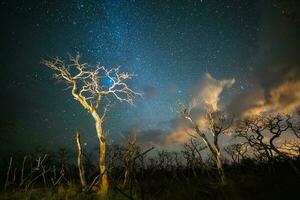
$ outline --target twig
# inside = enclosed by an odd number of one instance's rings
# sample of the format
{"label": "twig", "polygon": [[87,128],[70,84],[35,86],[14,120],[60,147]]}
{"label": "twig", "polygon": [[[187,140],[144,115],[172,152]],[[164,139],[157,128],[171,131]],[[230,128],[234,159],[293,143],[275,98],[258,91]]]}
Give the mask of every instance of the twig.
{"label": "twig", "polygon": [[121,193],[122,195],[131,200],[133,200],[135,199],[131,196],[127,194],[120,189],[116,186],[114,186],[114,189]]}
{"label": "twig", "polygon": [[10,158],[9,165],[7,173],[7,176],[4,188],[5,192],[6,191],[8,186],[9,186],[9,177],[12,163],[13,160],[11,156]]}
{"label": "twig", "polygon": [[88,191],[91,191],[92,187],[95,185],[97,180],[100,176],[101,175],[97,175],[92,182],[88,188]]}
{"label": "twig", "polygon": [[19,186],[22,186],[24,182],[24,172],[25,164],[27,157],[26,155],[23,159],[22,167],[21,172],[21,177]]}

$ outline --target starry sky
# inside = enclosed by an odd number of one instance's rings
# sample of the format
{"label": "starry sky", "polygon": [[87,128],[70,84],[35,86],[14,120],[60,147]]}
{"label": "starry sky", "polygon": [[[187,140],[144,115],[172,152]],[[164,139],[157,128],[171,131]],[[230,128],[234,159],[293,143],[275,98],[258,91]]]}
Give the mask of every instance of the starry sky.
{"label": "starry sky", "polygon": [[[237,99],[245,92],[253,90],[259,84],[263,88],[272,88],[277,80],[264,81],[264,72],[279,63],[293,68],[295,76],[299,74],[299,12],[295,11],[294,0],[287,3],[275,1],[224,1],[202,0],[155,0],[151,1],[135,0],[91,0],[61,1],[39,0],[33,1],[13,0],[0,2],[1,28],[0,80],[1,88],[1,108],[0,119],[4,127],[1,133],[1,152],[8,152],[17,149],[29,149],[39,144],[50,149],[60,146],[74,147],[74,131],[80,131],[84,140],[88,146],[97,146],[97,141],[92,118],[72,97],[65,85],[52,79],[50,70],[41,64],[41,59],[56,56],[67,58],[68,53],[75,55],[79,52],[83,61],[95,66],[98,62],[107,67],[119,66],[122,71],[132,72],[138,75],[130,84],[132,88],[144,94],[142,98],[137,98],[134,107],[124,103],[115,105],[111,108],[105,127],[109,134],[110,141],[114,141],[135,129],[139,129],[143,140],[156,140],[169,132],[177,114],[171,111],[178,99],[189,101],[200,83],[203,76],[208,73],[216,80],[235,78],[235,84],[220,96],[220,100]],[[281,78],[277,85],[282,84]]]}

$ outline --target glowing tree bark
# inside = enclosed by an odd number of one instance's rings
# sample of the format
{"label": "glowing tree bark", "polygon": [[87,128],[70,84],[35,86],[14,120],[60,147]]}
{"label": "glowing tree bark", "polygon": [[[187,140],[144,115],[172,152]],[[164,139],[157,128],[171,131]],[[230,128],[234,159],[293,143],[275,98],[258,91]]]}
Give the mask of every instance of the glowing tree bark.
{"label": "glowing tree bark", "polygon": [[68,87],[71,88],[72,94],[75,100],[77,101],[90,113],[94,120],[100,149],[99,156],[99,170],[101,180],[99,194],[104,197],[107,196],[109,186],[106,165],[106,138],[103,129],[103,124],[110,105],[109,97],[112,97],[121,102],[126,102],[133,105],[134,96],[141,95],[128,87],[126,81],[132,78],[135,75],[127,73],[120,72],[118,68],[107,69],[103,66],[97,66],[93,68],[85,63],[81,64],[79,61],[79,54],[74,58],[70,56],[70,64],[65,64],[60,58],[53,58],[49,60],[43,60],[43,64],[53,70],[54,77],[67,83]]}
{"label": "glowing tree bark", "polygon": [[232,124],[233,120],[233,118],[229,117],[224,113],[220,111],[216,111],[214,112],[209,112],[207,115],[207,119],[209,124],[208,128],[212,134],[214,139],[215,155],[218,172],[221,178],[221,182],[224,183],[225,183],[225,177],[223,169],[223,165],[222,161],[221,150],[218,139],[220,134],[224,134],[228,131]]}
{"label": "glowing tree bark", "polygon": [[83,162],[83,152],[80,138],[80,134],[78,133],[76,133],[76,140],[78,152],[77,160],[77,164],[79,172],[80,180],[83,190],[85,190],[87,183],[86,184],[85,172]]}
{"label": "glowing tree bark", "polygon": [[[188,109],[183,103],[179,102],[179,108],[181,116],[185,119],[189,121],[197,135],[201,138],[204,143],[208,148],[212,154],[215,160],[219,177],[220,175],[221,184],[225,184],[225,175],[224,175],[222,159],[220,146],[219,145],[219,141],[218,141],[220,134],[224,134],[228,131],[232,124],[232,118],[230,118],[225,114],[219,111],[209,112],[207,112],[206,120],[208,125],[206,127],[209,131],[208,135],[210,133],[213,137],[213,142],[210,142],[207,137],[205,131],[200,130],[200,128],[198,124],[191,114],[191,105]],[[191,135],[191,136],[196,137],[195,135]]]}

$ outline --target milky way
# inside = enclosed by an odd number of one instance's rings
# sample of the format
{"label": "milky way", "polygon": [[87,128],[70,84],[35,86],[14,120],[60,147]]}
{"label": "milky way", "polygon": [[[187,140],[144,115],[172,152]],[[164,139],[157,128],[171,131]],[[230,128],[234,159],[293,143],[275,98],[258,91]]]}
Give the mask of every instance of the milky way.
{"label": "milky way", "polygon": [[[136,100],[134,107],[124,104],[116,104],[111,110],[105,127],[112,141],[136,128],[141,129],[141,134],[150,139],[167,133],[170,128],[170,124],[178,115],[170,110],[178,99],[189,101],[201,80],[206,73],[217,79],[235,79],[235,84],[221,96],[221,100],[229,96],[236,96],[255,87],[258,80],[253,78],[262,67],[262,59],[267,54],[262,50],[268,45],[267,38],[272,42],[272,35],[264,34],[274,30],[274,25],[266,26],[273,17],[288,18],[281,13],[283,8],[275,2],[263,3],[255,1],[185,1],[113,1],[68,1],[44,1],[1,1],[1,8],[1,82],[2,88],[1,99],[3,108],[0,116],[2,121],[14,122],[16,131],[7,137],[7,145],[15,144],[30,147],[39,144],[49,147],[64,145],[73,146],[73,136],[75,131],[81,131],[87,144],[96,145],[94,126],[89,116],[78,103],[74,101],[63,83],[55,84],[48,69],[40,64],[42,58],[50,56],[58,56],[66,58],[68,53],[73,54],[80,53],[83,61],[95,66],[98,62],[108,67],[120,66],[121,70],[138,74],[129,84],[136,90],[144,93],[143,97]],[[285,24],[288,30],[300,21]],[[289,50],[291,46],[285,45],[279,52]],[[296,43],[300,40],[296,37],[289,43]],[[298,48],[291,50],[296,53]]]}

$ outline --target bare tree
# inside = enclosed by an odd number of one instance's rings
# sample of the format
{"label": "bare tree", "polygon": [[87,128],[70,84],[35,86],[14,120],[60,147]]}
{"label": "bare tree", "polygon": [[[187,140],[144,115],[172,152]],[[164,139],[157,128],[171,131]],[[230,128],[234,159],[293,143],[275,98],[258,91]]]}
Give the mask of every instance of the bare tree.
{"label": "bare tree", "polygon": [[222,182],[224,182],[225,176],[224,177],[222,158],[221,153],[221,149],[219,143],[219,136],[228,132],[232,124],[233,120],[233,118],[227,114],[221,111],[216,111],[212,112],[208,112],[207,117],[209,124],[208,128],[213,136],[213,142],[215,150],[213,154],[216,160],[217,168]]}
{"label": "bare tree", "polygon": [[252,116],[240,122],[237,127],[235,132],[237,133],[236,137],[243,138],[244,138],[249,145],[251,147],[255,150],[261,160],[268,160],[272,159],[273,155],[273,151],[271,150],[270,146],[266,141],[266,119],[262,116]]}
{"label": "bare tree", "polygon": [[[180,113],[183,118],[189,121],[191,126],[196,133],[201,138],[204,143],[208,148],[212,154],[214,158],[216,163],[219,176],[220,176],[221,182],[223,185],[225,182],[225,176],[224,176],[222,160],[221,154],[221,150],[219,146],[219,141],[218,141],[220,134],[224,134],[228,131],[232,124],[232,118],[220,111],[211,111],[207,112],[206,120],[208,123],[208,128],[207,126],[208,131],[201,130],[198,123],[197,122],[193,117],[191,114],[192,108],[192,106],[187,107],[181,102],[178,103],[179,111]],[[213,143],[208,140],[208,136],[206,135],[211,135],[213,138]]]}
{"label": "bare tree", "polygon": [[[149,148],[143,151],[139,145],[136,133],[133,133],[133,135],[128,136],[126,143],[122,148],[118,147],[116,149],[117,156],[112,154],[113,159],[120,159],[121,163],[121,167],[124,168],[124,174],[122,174],[122,178],[123,182],[120,188],[119,188],[117,183],[112,187],[116,190],[126,197],[126,198],[133,199],[134,193],[134,189],[137,193],[138,189],[134,186],[138,186],[140,190],[141,195],[141,199],[144,199],[145,192],[144,183],[143,181],[144,177],[145,164],[144,162],[146,154],[147,154],[155,148],[153,147]],[[128,189],[128,193],[124,192]]]}
{"label": "bare tree", "polygon": [[200,168],[203,169],[204,163],[201,153],[201,151],[202,151],[208,147],[201,145],[198,141],[197,143],[196,138],[191,137],[189,141],[183,144],[184,151],[183,149],[182,151],[184,159],[185,157],[187,167],[192,170],[192,171],[195,177],[196,175],[196,168]]}
{"label": "bare tree", "polygon": [[[123,187],[127,186],[128,183],[131,182],[130,178],[131,176],[135,176],[134,172],[135,170],[135,160],[136,156],[140,154],[140,148],[137,143],[137,139],[136,135],[135,135],[128,137],[128,141],[126,146],[126,150],[123,158],[125,170],[124,175]],[[134,178],[136,177],[131,177]],[[131,186],[131,183],[130,184]]]}
{"label": "bare tree", "polygon": [[71,92],[75,100],[79,102],[92,116],[94,120],[98,139],[99,141],[99,161],[100,179],[101,177],[99,194],[102,196],[107,196],[109,186],[107,173],[106,160],[106,137],[103,130],[103,124],[110,106],[109,98],[104,98],[111,96],[121,102],[126,102],[133,105],[133,101],[136,95],[141,95],[132,89],[127,85],[126,81],[133,78],[134,74],[130,74],[126,72],[120,72],[118,68],[107,69],[103,66],[99,65],[93,68],[86,63],[79,63],[80,56],[78,55],[75,57],[70,57],[70,64],[65,64],[60,58],[54,58],[47,60],[43,60],[43,64],[50,68],[53,71],[54,77],[65,82],[71,90]]}
{"label": "bare tree", "polygon": [[172,170],[172,166],[174,162],[172,154],[172,152],[165,150],[161,150],[157,152],[157,166],[159,170],[163,170],[170,171]]}
{"label": "bare tree", "polygon": [[291,121],[291,117],[288,115],[276,115],[274,116],[271,115],[267,116],[254,116],[245,120],[241,122],[236,130],[237,137],[244,138],[248,144],[258,152],[264,157],[270,161],[274,156],[274,155],[279,156],[287,156],[286,153],[279,150],[276,144],[276,140],[280,138],[283,134],[287,134],[289,130],[293,131],[293,126]]}
{"label": "bare tree", "polygon": [[249,147],[248,143],[244,142],[243,143],[239,143],[233,144],[230,145],[225,147],[224,149],[227,154],[230,155],[231,158],[234,164],[238,164],[243,160],[246,158],[246,154],[248,151],[248,147]]}
{"label": "bare tree", "polygon": [[291,159],[291,152],[284,150],[282,145],[276,144],[276,140],[280,138],[283,134],[294,133],[296,137],[296,140],[300,140],[298,139],[295,128],[291,119],[291,116],[287,115],[283,115],[277,114],[279,115],[255,116],[247,119],[242,122],[239,126],[236,131],[238,137],[244,138],[248,144],[258,152],[261,157],[266,157],[267,161],[271,161],[275,158],[283,158],[287,159],[289,163],[296,173],[300,176],[300,173],[296,166],[293,163]]}
{"label": "bare tree", "polygon": [[266,125],[268,132],[272,133],[271,134],[271,137],[269,141],[270,148],[279,155],[284,156],[286,156],[286,153],[279,151],[279,150],[275,144],[275,140],[279,138],[282,134],[286,133],[292,126],[291,121],[291,116],[287,115],[277,115],[275,116],[270,116],[266,117]]}
{"label": "bare tree", "polygon": [[42,157],[42,155],[37,157],[35,160],[36,165],[31,168],[31,170],[29,174],[24,180],[26,184],[25,185],[25,190],[30,189],[28,188],[33,187],[36,182],[37,182],[41,177],[45,186],[47,185],[46,176],[46,174],[50,172],[51,171],[51,167],[47,167],[45,163],[48,157],[48,154],[44,154]]}

